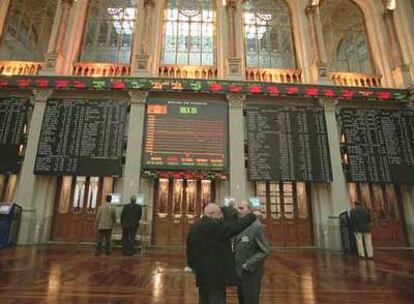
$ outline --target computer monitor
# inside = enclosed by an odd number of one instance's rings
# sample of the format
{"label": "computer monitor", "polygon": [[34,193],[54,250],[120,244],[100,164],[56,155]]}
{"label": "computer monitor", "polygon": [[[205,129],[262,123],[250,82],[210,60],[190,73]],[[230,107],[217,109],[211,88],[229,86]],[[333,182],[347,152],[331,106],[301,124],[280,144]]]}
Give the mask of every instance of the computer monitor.
{"label": "computer monitor", "polygon": [[112,198],[111,200],[111,204],[120,204],[121,202],[121,194],[119,193],[112,193],[110,194]]}
{"label": "computer monitor", "polygon": [[145,204],[145,198],[144,194],[136,194],[136,204],[139,205],[144,206]]}
{"label": "computer monitor", "polygon": [[4,214],[8,215],[10,212],[10,210],[12,206],[12,204],[0,204],[0,214]]}
{"label": "computer monitor", "polygon": [[258,197],[249,197],[249,201],[253,207],[254,208],[260,208],[260,198]]}
{"label": "computer monitor", "polygon": [[223,203],[223,205],[227,207],[231,205],[234,205],[236,201],[236,199],[232,197],[225,197]]}

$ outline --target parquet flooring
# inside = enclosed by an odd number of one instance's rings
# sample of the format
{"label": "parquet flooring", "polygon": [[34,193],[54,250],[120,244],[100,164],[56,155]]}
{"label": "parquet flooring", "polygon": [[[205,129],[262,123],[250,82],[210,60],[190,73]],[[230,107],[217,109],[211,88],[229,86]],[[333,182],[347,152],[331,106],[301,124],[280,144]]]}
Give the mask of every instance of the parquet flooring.
{"label": "parquet flooring", "polygon": [[[47,245],[43,246],[23,246],[0,250],[0,303],[137,303],[182,304],[199,303],[192,273],[184,273],[185,261],[184,250],[151,249],[143,256],[123,257],[117,248],[111,256],[94,257],[94,247],[71,245]],[[275,250],[266,262],[262,287],[261,304],[280,303],[288,304],[343,303],[414,303],[414,250],[376,250],[375,260],[361,260],[357,257],[309,249]],[[235,289],[228,289],[228,303],[237,303]]]}

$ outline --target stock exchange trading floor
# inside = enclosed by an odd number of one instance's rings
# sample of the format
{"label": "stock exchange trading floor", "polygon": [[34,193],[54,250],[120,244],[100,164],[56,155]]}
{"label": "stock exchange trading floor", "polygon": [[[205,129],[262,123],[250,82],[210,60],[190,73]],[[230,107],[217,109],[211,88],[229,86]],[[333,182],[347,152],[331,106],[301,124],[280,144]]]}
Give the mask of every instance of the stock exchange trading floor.
{"label": "stock exchange trading floor", "polygon": [[[164,303],[198,303],[198,298],[192,273],[184,272],[185,262],[184,250],[150,249],[144,256],[138,255],[127,257],[122,256],[120,250],[116,248],[111,256],[94,256],[94,247],[71,245],[46,245],[44,246],[20,246],[13,248],[0,250],[0,303]],[[275,249],[266,261],[261,294],[261,303],[301,303],[305,304],[318,303],[414,303],[414,250],[376,250],[375,260],[361,260],[354,256],[347,256],[340,253],[326,252],[309,249],[281,250]],[[228,288],[227,303],[238,303],[235,288]]]}

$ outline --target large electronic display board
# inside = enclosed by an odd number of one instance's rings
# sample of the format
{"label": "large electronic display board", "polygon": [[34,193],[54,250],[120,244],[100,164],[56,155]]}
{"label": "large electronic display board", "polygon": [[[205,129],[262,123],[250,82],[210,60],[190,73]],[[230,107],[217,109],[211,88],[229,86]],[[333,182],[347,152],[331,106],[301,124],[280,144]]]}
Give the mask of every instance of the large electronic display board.
{"label": "large electronic display board", "polygon": [[24,132],[27,121],[28,99],[9,97],[9,98],[0,98],[0,170],[0,174],[17,173],[19,169],[19,153],[24,141]]}
{"label": "large electronic display board", "polygon": [[247,106],[247,130],[248,152],[248,179],[254,181],[295,181],[318,182],[332,182],[332,176],[326,124],[323,109],[320,107],[285,105],[255,102],[250,102]]}
{"label": "large electronic display board", "polygon": [[228,108],[226,103],[218,101],[188,100],[173,99],[173,100],[150,99],[147,105],[144,151],[143,158],[144,169],[179,170],[207,170],[224,171],[228,170]]}
{"label": "large electronic display board", "polygon": [[50,175],[110,176],[120,176],[122,172],[122,156],[127,106],[127,102],[116,100],[60,99],[48,99],[42,125],[34,172],[35,174]]}
{"label": "large electronic display board", "polygon": [[391,183],[414,184],[414,111],[404,110],[343,108],[340,112],[340,118],[344,139],[343,152],[346,157],[346,176],[348,181],[353,182]]}

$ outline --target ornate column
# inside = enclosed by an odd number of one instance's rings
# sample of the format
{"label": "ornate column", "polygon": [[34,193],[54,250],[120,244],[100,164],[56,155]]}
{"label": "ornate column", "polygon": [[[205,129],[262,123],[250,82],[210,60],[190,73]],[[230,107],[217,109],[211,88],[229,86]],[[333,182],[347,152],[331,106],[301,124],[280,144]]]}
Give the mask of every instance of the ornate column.
{"label": "ornate column", "polygon": [[408,65],[404,61],[401,45],[397,34],[394,13],[395,6],[389,7],[386,2],[383,16],[387,31],[389,40],[390,53],[391,57],[392,65],[392,77],[393,75],[395,85],[400,88],[405,88],[412,83],[411,79]]}
{"label": "ornate column", "polygon": [[149,91],[137,90],[128,91],[130,98],[130,110],[127,131],[128,142],[127,143],[125,167],[121,183],[122,200],[126,203],[133,194],[137,194],[141,191],[140,187],[141,167],[143,145],[144,125],[146,102],[148,97]]}
{"label": "ornate column", "polygon": [[227,34],[228,52],[226,58],[226,78],[234,80],[243,80],[244,78],[242,73],[243,69],[241,65],[241,56],[240,52],[244,47],[238,42],[242,41],[240,36],[243,31],[240,21],[242,20],[242,6],[241,1],[235,0],[227,0],[226,4],[228,35]]}
{"label": "ornate column", "polygon": [[245,165],[244,140],[244,119],[243,112],[246,96],[242,94],[227,94],[226,97],[229,104],[229,150],[230,172],[230,196],[239,199],[245,198],[246,194],[246,183],[247,179]]}
{"label": "ornate column", "polygon": [[131,67],[131,72],[132,76],[149,77],[150,75],[150,65],[151,61],[150,50],[150,42],[151,44],[150,34],[151,26],[154,4],[153,0],[139,0],[138,9],[138,13],[137,20],[134,32]]}
{"label": "ornate column", "polygon": [[311,37],[312,45],[312,79],[314,83],[327,84],[331,84],[331,81],[328,76],[328,61],[325,47],[323,34],[321,21],[320,16],[320,0],[311,0],[311,4],[306,7],[305,12],[308,17],[310,28]]}
{"label": "ornate column", "polygon": [[74,0],[59,0],[58,5],[52,28],[52,33],[50,39],[47,53],[45,57],[45,67],[40,73],[44,75],[56,74],[60,74],[63,70],[64,58],[64,53],[63,51],[67,28],[70,15],[70,10],[73,4]]}
{"label": "ornate column", "polygon": [[0,33],[3,33],[6,19],[10,2],[10,0],[0,0]]}
{"label": "ornate column", "polygon": [[35,190],[36,182],[37,177],[33,173],[40,135],[43,117],[45,111],[47,99],[52,95],[53,91],[51,90],[33,90],[33,96],[32,100],[34,107],[29,124],[29,132],[23,163],[20,174],[14,199],[16,203],[20,204],[23,208],[19,237],[19,244],[25,244],[36,243],[40,232],[40,227],[36,222],[36,198],[37,194]]}
{"label": "ornate column", "polygon": [[341,241],[339,218],[340,213],[349,209],[348,198],[345,175],[344,175],[341,158],[340,147],[340,132],[336,118],[336,107],[338,103],[338,100],[333,98],[321,98],[320,103],[324,108],[325,118],[327,127],[330,156],[332,170],[333,180],[330,186],[330,205],[327,223],[327,231],[323,233],[327,236],[327,243],[325,244],[326,248],[334,250],[341,250],[342,246]]}

